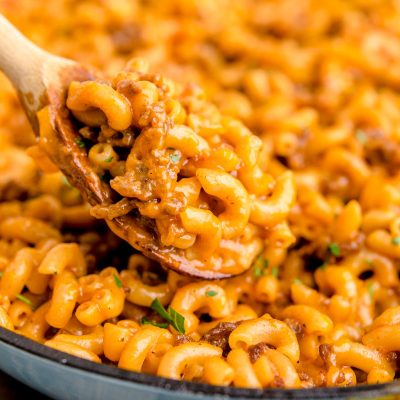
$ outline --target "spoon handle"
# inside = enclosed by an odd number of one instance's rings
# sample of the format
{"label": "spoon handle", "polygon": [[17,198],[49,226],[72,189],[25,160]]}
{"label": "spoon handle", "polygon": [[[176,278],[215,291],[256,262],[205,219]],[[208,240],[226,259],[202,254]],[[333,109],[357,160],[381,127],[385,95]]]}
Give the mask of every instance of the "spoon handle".
{"label": "spoon handle", "polygon": [[42,77],[42,69],[46,59],[50,55],[39,48],[22,35],[9,21],[0,14],[0,68],[10,80],[18,91],[19,95],[29,98],[28,100],[33,102],[41,96],[45,91],[45,86]]}
{"label": "spoon handle", "polygon": [[26,114],[35,132],[38,133],[38,124],[36,113],[48,103],[48,94],[50,86],[59,84],[59,73],[63,68],[75,65],[73,61],[62,58],[49,53],[43,50],[34,44],[19,32],[5,17],[0,14],[0,68],[13,84],[18,93],[19,98],[24,108]]}

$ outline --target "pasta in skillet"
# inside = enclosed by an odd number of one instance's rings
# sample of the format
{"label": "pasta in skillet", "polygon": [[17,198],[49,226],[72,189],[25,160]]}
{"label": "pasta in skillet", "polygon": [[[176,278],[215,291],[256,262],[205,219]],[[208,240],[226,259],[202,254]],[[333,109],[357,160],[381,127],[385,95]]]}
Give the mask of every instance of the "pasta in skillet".
{"label": "pasta in skillet", "polygon": [[[305,388],[390,382],[397,378],[400,322],[399,272],[400,246],[400,132],[399,128],[400,10],[396,2],[367,0],[296,1],[235,0],[192,1],[56,0],[44,8],[34,3],[17,0],[18,6],[3,0],[0,9],[32,39],[52,51],[99,67],[110,79],[71,83],[66,102],[81,131],[76,150],[86,152],[91,163],[118,195],[115,204],[90,209],[76,189],[40,155],[11,88],[2,79],[0,93],[0,325],[44,345],[86,359],[137,372],[216,385],[253,388]],[[244,274],[221,281],[196,280],[164,269],[135,251],[109,231],[102,221],[135,211],[153,220],[162,243],[182,249],[210,269],[224,268]]]}

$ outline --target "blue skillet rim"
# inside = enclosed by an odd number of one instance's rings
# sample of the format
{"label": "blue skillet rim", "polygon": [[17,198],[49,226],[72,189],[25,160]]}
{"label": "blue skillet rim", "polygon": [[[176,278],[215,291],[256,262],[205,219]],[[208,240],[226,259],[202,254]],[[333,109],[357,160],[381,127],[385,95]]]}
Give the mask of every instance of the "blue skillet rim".
{"label": "blue skillet rim", "polygon": [[400,381],[383,384],[366,385],[338,388],[283,389],[266,389],[262,390],[215,386],[199,383],[162,378],[157,376],[141,373],[137,373],[121,369],[114,366],[94,363],[59,351],[48,347],[8,330],[0,327],[0,341],[15,347],[19,349],[69,367],[127,382],[131,382],[171,392],[179,391],[195,395],[203,394],[210,397],[217,396],[227,396],[231,398],[267,399],[322,399],[356,397],[364,396],[370,397],[400,394]]}

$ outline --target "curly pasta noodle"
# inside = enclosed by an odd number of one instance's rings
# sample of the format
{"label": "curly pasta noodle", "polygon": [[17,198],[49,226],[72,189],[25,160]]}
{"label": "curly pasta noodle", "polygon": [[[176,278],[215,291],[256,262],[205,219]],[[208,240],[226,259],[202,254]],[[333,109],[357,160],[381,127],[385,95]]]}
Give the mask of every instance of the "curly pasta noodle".
{"label": "curly pasta noodle", "polygon": [[[36,2],[0,0],[0,8],[31,40],[56,53],[97,66],[107,78],[89,82],[72,82],[66,100],[80,133],[75,150],[85,152],[96,171],[116,193],[114,203],[92,209],[37,147],[10,85],[0,78],[0,326],[45,345],[95,362],[104,362],[129,370],[217,385],[258,388],[302,388],[382,383],[394,380],[400,371],[396,360],[400,347],[399,261],[400,257],[400,94],[400,7],[393,1],[300,0],[294,8],[292,0],[135,1],[127,0],[54,0],[43,7]],[[164,269],[138,253],[109,231],[103,220],[137,212],[151,221],[162,245],[176,247],[205,268],[243,274],[223,281],[195,280]]]}

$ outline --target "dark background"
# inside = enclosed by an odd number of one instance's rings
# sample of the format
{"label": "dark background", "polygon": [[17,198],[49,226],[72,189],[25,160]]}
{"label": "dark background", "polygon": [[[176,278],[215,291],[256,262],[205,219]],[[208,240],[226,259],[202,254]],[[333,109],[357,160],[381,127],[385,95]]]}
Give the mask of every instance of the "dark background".
{"label": "dark background", "polygon": [[51,399],[31,389],[18,381],[17,381],[0,371],[0,400],[49,400]]}

